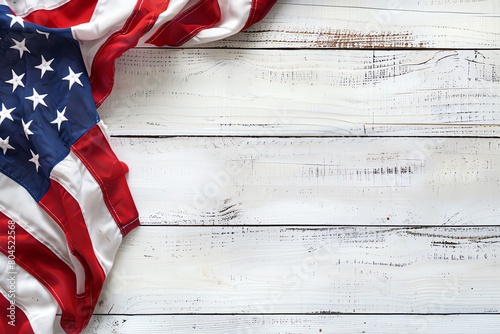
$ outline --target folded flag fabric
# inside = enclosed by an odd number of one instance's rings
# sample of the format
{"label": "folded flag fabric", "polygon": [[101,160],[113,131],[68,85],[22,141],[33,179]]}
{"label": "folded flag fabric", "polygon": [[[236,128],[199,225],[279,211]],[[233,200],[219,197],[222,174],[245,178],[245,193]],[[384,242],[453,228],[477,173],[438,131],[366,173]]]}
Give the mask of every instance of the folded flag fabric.
{"label": "folded flag fabric", "polygon": [[[138,214],[126,181],[127,166],[116,157],[110,146],[97,109],[110,93],[113,85],[114,60],[131,47],[141,45],[178,47],[214,41],[237,33],[263,18],[276,0],[195,0],[148,1],[114,0],[46,0],[8,1],[0,0],[0,289],[0,333],[52,333],[60,327],[67,333],[80,333],[88,324],[106,278],[112,267],[116,252],[124,236],[139,225]],[[60,322],[55,321],[57,313],[61,315]]]}

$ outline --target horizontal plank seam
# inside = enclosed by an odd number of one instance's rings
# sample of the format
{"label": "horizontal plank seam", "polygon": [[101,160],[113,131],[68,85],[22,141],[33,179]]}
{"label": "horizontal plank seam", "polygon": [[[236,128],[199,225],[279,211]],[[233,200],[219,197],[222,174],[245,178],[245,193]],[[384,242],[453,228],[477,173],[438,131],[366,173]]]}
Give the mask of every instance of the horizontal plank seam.
{"label": "horizontal plank seam", "polygon": [[335,139],[350,138],[369,139],[378,138],[382,139],[391,138],[410,138],[433,139],[431,138],[440,139],[486,139],[500,139],[500,134],[497,136],[445,136],[441,135],[437,136],[424,136],[420,135],[412,136],[405,135],[397,136],[392,135],[382,136],[360,135],[326,135],[322,136],[318,135],[281,135],[271,136],[267,135],[263,136],[253,135],[113,135],[112,133],[111,138],[139,138],[150,139],[154,138],[159,139],[166,138],[170,139],[171,138],[187,139],[192,138],[244,138],[267,139],[295,139],[293,138],[302,139]]}
{"label": "horizontal plank seam", "polygon": [[483,15],[487,17],[496,17],[494,18],[500,17],[499,15],[495,15],[487,12],[485,13],[476,12],[444,11],[434,11],[413,9],[393,8],[395,7],[389,8],[378,7],[358,6],[340,6],[320,4],[309,4],[291,3],[286,2],[280,4],[283,5],[309,7],[316,7],[341,9],[354,9],[359,10],[357,9],[368,10],[376,10],[396,12],[412,12],[419,13],[442,14],[479,15]]}
{"label": "horizontal plank seam", "polygon": [[93,313],[97,316],[173,316],[249,316],[247,317],[256,316],[445,316],[469,315],[500,316],[499,312],[491,313],[486,312],[484,313],[459,313],[455,312],[449,313],[356,313],[324,312],[311,312],[309,313],[156,313],[152,314],[146,313],[138,313],[134,314],[128,313]]}
{"label": "horizontal plank seam", "polygon": [[175,227],[198,228],[257,228],[291,228],[312,230],[317,229],[342,228],[351,228],[356,227],[371,228],[404,229],[412,229],[435,228],[452,228],[456,229],[473,228],[500,228],[500,225],[388,225],[335,225],[331,224],[325,225],[287,224],[279,224],[273,225],[267,224],[263,225],[253,224],[248,225],[238,224],[223,225],[223,224],[214,225],[192,224],[156,224],[149,224],[141,222],[141,227]]}
{"label": "horizontal plank seam", "polygon": [[[142,46],[134,48],[137,50],[167,50],[171,49],[184,50],[238,50],[249,50],[272,51],[314,51],[327,50],[350,51],[423,51],[421,52],[430,51],[500,51],[500,48],[476,48],[472,47],[464,48],[446,48],[430,47],[426,48],[420,47],[392,48],[394,47],[375,47],[348,48],[344,47],[340,48],[330,47],[256,47],[227,47],[223,46],[219,47],[209,46],[205,47],[201,46],[191,47],[173,48],[157,47],[155,48],[151,47]],[[256,34],[261,32],[253,32],[249,31],[243,33],[248,34],[252,33]],[[237,42],[237,40],[227,40],[230,42]],[[247,43],[252,43],[250,42],[244,41]]]}

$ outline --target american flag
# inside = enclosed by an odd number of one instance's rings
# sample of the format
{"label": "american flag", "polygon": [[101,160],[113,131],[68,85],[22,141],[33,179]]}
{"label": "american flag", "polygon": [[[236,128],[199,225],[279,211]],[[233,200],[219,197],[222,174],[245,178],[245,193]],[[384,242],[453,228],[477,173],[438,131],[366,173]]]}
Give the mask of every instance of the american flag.
{"label": "american flag", "polygon": [[[80,333],[89,322],[104,282],[113,264],[115,254],[124,236],[139,225],[138,213],[126,182],[127,166],[116,157],[108,143],[105,128],[96,110],[109,94],[113,84],[113,62],[126,50],[137,45],[164,46],[194,45],[221,39],[245,29],[264,17],[276,0],[173,0],[169,1],[93,0],[58,0],[0,1],[0,275],[0,333],[51,333],[61,328],[68,333]],[[56,314],[61,314],[60,323],[56,321]]]}

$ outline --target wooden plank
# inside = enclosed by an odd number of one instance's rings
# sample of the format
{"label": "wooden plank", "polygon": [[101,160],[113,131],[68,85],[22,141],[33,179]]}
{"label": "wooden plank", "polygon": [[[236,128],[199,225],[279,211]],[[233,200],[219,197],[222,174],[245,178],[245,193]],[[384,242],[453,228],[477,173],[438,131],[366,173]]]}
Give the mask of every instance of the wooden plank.
{"label": "wooden plank", "polygon": [[181,314],[200,313],[221,314],[248,313],[253,314],[314,313],[390,313],[433,314],[462,313],[498,313],[500,306],[500,266],[498,261],[500,236],[500,227],[462,228],[417,228],[349,227],[328,228],[316,227],[191,227],[141,226],[125,238],[117,254],[113,270],[108,277],[95,313],[100,314]]}
{"label": "wooden plank", "polygon": [[220,225],[281,225],[285,224],[304,225],[500,225],[500,197],[498,191],[500,184],[500,140],[480,138],[226,138],[113,138],[111,143],[118,156],[130,166],[129,183],[137,203],[143,224]]}
{"label": "wooden plank", "polygon": [[432,0],[417,1],[394,0],[362,1],[339,0],[335,1],[323,0],[280,0],[263,21],[248,30],[233,37],[208,45],[209,47],[260,48],[416,48],[498,48],[500,39],[500,6],[497,0],[463,0],[459,1],[451,0],[436,1]]}
{"label": "wooden plank", "polygon": [[294,135],[390,136],[394,135],[417,136],[446,136],[450,135],[495,136],[500,135],[500,51],[344,51],[310,50],[131,50],[117,62],[115,88],[107,101],[99,110],[112,135],[244,135],[261,136]]}
{"label": "wooden plank", "polygon": [[234,316],[218,315],[190,315],[176,316],[172,315],[121,316],[95,315],[84,334],[99,333],[108,334],[165,333],[187,334],[196,333],[210,334],[215,333],[227,333],[248,334],[252,333],[271,334],[301,334],[312,333],[334,334],[344,333],[349,334],[358,333],[424,333],[459,334],[481,333],[486,334],[497,334],[500,323],[500,317],[496,315],[401,315],[394,316],[382,315],[358,315],[354,316],[336,315],[288,315],[284,316],[252,315],[247,316],[241,315]]}

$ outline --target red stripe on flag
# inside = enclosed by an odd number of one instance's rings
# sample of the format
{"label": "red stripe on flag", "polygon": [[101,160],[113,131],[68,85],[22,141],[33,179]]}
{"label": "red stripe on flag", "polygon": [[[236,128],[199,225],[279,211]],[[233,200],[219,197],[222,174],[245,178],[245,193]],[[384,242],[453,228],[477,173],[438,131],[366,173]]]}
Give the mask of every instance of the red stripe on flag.
{"label": "red stripe on flag", "polygon": [[92,87],[93,95],[96,107],[100,106],[110,93],[114,82],[114,61],[129,49],[137,45],[140,38],[153,27],[156,20],[161,13],[167,9],[170,0],[151,0],[147,1],[138,1],[133,11],[125,23],[122,29],[111,35],[105,43],[100,47],[95,56],[92,65],[90,80]]}
{"label": "red stripe on flag", "polygon": [[267,14],[276,2],[278,0],[252,0],[251,10],[250,11],[248,19],[245,25],[242,29],[243,30],[247,29],[249,27],[255,23],[263,19]]}
{"label": "red stripe on flag", "polygon": [[27,317],[23,310],[13,304],[0,293],[0,309],[3,311],[0,313],[6,312],[4,316],[1,316],[0,323],[0,333],[7,334],[32,334],[34,333]]}
{"label": "red stripe on flag", "polygon": [[60,7],[52,9],[43,9],[34,11],[27,15],[24,19],[30,22],[51,28],[68,28],[83,23],[89,22],[93,14],[98,1],[96,0],[89,0],[85,1],[69,1]]}
{"label": "red stripe on flag", "polygon": [[[85,308],[76,309],[81,303],[75,302],[79,297],[76,293],[76,278],[74,272],[48,248],[37,240],[19,225],[15,223],[15,262],[29,273],[48,289],[57,301],[62,310],[61,321],[61,326],[68,333],[79,333],[84,327],[82,320],[91,316]],[[0,250],[5,256],[9,255],[8,250],[2,246],[8,244],[8,229],[10,218],[0,212]]]}
{"label": "red stripe on flag", "polygon": [[130,231],[139,225],[138,213],[128,186],[126,179],[127,169],[123,163],[118,159],[112,150],[105,136],[102,132],[98,125],[96,125],[82,136],[71,148],[72,152],[82,161],[99,185],[102,191],[105,203],[118,226],[123,236],[127,235]]}
{"label": "red stripe on flag", "polygon": [[158,46],[180,46],[186,42],[202,30],[210,28],[220,21],[221,17],[221,11],[217,0],[202,0],[185,11],[180,13],[170,21],[161,26],[151,38],[145,42]]}
{"label": "red stripe on flag", "polygon": [[83,321],[84,325],[88,322],[97,302],[103,284],[106,277],[102,268],[94,253],[93,248],[92,241],[88,232],[87,227],[78,202],[57,182],[51,180],[51,184],[50,189],[44,197],[40,200],[39,205],[60,225],[64,232],[71,252],[79,261],[83,267],[85,272],[85,299],[83,305],[85,309],[84,313],[89,317]]}

